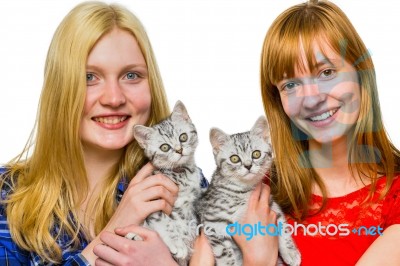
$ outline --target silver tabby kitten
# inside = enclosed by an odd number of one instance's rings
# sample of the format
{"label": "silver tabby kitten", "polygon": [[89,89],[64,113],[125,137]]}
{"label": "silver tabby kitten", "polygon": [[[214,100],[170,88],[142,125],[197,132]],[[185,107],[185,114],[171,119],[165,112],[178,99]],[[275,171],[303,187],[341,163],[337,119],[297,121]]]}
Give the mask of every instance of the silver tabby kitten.
{"label": "silver tabby kitten", "polygon": [[[265,117],[260,117],[250,131],[231,135],[226,134],[221,130],[214,128],[210,130],[210,138],[217,167],[212,177],[210,185],[208,189],[199,201],[196,207],[200,218],[200,222],[204,227],[204,232],[212,248],[216,261],[216,265],[222,266],[229,265],[242,265],[242,255],[240,250],[231,237],[225,230],[228,225],[238,222],[239,224],[247,209],[248,201],[251,193],[257,184],[261,181],[271,165],[272,161],[272,147],[270,143],[269,127]],[[300,265],[300,254],[295,245],[290,235],[282,234],[279,238],[279,251],[281,256],[286,263],[290,265]],[[271,200],[271,209],[276,212],[279,222],[286,223],[285,218],[279,206]]]}
{"label": "silver tabby kitten", "polygon": [[178,101],[169,117],[161,122],[151,127],[147,127],[140,125],[134,126],[134,136],[138,143],[144,150],[145,154],[159,171],[168,177],[178,185],[179,189],[178,197],[174,205],[172,212],[169,216],[160,211],[152,214],[145,220],[145,226],[158,232],[165,243],[169,248],[171,253],[177,262],[181,265],[187,265],[192,253],[193,244],[196,237],[196,231],[193,226],[189,226],[193,221],[197,221],[194,209],[194,203],[200,196],[201,191],[200,184],[202,175],[200,169],[196,166],[194,158],[195,150],[198,144],[198,138],[196,129],[189,116],[185,107],[182,102]]}

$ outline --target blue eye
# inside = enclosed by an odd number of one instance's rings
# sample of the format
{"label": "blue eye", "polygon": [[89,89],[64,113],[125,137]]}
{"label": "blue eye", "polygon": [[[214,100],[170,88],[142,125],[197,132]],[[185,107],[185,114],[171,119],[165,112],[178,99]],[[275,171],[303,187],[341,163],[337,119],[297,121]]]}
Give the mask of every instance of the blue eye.
{"label": "blue eye", "polygon": [[129,79],[134,80],[132,79],[136,79],[140,76],[138,74],[133,72],[130,72],[126,74],[126,78]]}
{"label": "blue eye", "polygon": [[294,90],[296,87],[300,85],[299,83],[295,82],[289,82],[285,83],[282,87],[282,91],[283,90],[287,92],[290,92]]}
{"label": "blue eye", "polygon": [[95,77],[93,74],[89,73],[87,73],[86,76],[86,80],[89,81],[93,81]]}
{"label": "blue eye", "polygon": [[86,82],[87,86],[89,86],[96,85],[98,81],[98,79],[95,74],[91,73],[86,73]]}

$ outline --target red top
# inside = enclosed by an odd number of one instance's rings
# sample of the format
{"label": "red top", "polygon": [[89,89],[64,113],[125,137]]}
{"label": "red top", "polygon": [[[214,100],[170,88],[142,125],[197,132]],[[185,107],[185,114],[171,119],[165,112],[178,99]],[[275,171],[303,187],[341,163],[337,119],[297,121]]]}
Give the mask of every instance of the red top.
{"label": "red top", "polygon": [[[323,265],[327,266],[332,265],[354,265],[377,237],[389,226],[395,224],[400,224],[400,174],[394,180],[390,190],[384,199],[379,200],[379,193],[384,188],[386,179],[384,176],[377,183],[377,190],[374,195],[375,201],[361,204],[369,192],[369,185],[363,188],[341,197],[329,198],[325,209],[320,213],[314,216],[310,216],[301,223],[309,226],[305,228],[310,234],[304,236],[304,228],[298,227],[297,234],[292,235],[300,251],[302,258],[301,266],[316,265]],[[311,206],[316,208],[322,204],[322,197],[313,194],[311,202]],[[288,223],[294,226],[294,221],[288,218]]]}

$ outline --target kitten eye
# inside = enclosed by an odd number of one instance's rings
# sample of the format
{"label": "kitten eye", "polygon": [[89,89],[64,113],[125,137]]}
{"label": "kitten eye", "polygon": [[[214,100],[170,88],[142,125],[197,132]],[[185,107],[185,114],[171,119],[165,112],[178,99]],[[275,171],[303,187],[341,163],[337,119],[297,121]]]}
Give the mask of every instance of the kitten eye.
{"label": "kitten eye", "polygon": [[252,157],[253,159],[257,159],[261,157],[261,152],[258,150],[254,151],[253,150]]}
{"label": "kitten eye", "polygon": [[188,137],[186,133],[182,133],[179,137],[179,141],[182,142],[186,142],[188,139]]}
{"label": "kitten eye", "polygon": [[235,155],[232,155],[230,158],[230,159],[232,163],[236,163],[240,162],[240,160],[239,156]]}
{"label": "kitten eye", "polygon": [[171,148],[171,146],[167,144],[162,144],[160,147],[161,151],[166,152],[168,152]]}

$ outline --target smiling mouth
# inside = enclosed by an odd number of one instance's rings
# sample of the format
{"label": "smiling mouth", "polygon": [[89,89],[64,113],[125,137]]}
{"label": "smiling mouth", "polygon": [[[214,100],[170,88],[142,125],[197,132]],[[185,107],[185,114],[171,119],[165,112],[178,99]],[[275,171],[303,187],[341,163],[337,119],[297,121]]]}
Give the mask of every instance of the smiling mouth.
{"label": "smiling mouth", "polygon": [[307,120],[309,120],[313,122],[316,122],[325,120],[333,116],[339,109],[338,107],[337,109],[331,110],[321,114],[320,115],[307,118]]}
{"label": "smiling mouth", "polygon": [[112,116],[108,117],[96,117],[92,118],[94,121],[105,124],[109,124],[114,125],[112,124],[117,124],[124,121],[129,117],[127,116]]}

